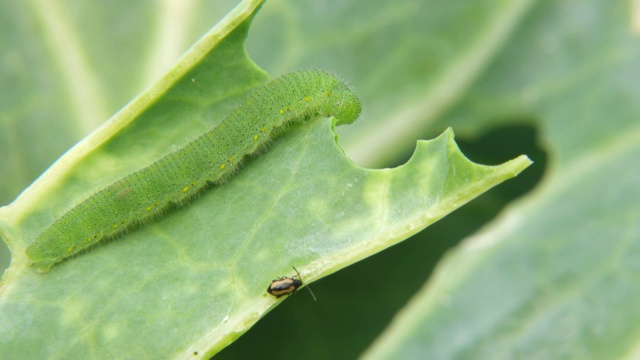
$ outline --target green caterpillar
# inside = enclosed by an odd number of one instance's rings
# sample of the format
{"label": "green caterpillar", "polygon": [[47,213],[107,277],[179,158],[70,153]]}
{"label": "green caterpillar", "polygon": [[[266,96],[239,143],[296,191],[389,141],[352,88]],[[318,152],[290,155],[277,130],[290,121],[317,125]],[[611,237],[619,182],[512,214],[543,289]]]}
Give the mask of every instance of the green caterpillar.
{"label": "green caterpillar", "polygon": [[341,123],[350,123],[360,115],[361,103],[344,83],[331,74],[317,70],[309,70],[290,73],[276,79],[257,89],[249,98],[218,125],[185,146],[142,169],[124,177],[89,197],[65,213],[40,234],[26,252],[32,266],[39,272],[47,272],[57,263],[86,249],[103,240],[120,235],[129,227],[143,223],[157,215],[172,204],[181,204],[193,196],[208,183],[219,183],[232,174],[243,157],[266,145],[270,136],[287,124],[316,116],[333,116]]}

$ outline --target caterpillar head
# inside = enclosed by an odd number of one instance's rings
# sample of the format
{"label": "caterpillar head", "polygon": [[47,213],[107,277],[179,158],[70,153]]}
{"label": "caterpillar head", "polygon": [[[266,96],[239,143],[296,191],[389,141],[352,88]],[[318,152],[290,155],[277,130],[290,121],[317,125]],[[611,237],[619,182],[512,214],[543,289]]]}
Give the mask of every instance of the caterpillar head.
{"label": "caterpillar head", "polygon": [[357,119],[361,112],[362,108],[360,101],[348,88],[346,91],[342,91],[334,97],[334,100],[332,106],[331,113],[337,120],[336,124],[339,125],[351,123]]}

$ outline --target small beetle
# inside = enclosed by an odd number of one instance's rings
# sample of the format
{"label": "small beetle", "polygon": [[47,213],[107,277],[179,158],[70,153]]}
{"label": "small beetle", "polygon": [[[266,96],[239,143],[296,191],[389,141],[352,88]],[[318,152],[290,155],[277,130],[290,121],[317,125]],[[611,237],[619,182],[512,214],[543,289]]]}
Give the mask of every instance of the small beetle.
{"label": "small beetle", "polygon": [[[285,295],[290,295],[296,292],[298,288],[304,285],[301,279],[301,277],[297,269],[293,267],[297,274],[299,279],[296,279],[292,277],[284,277],[277,279],[273,280],[267,289],[268,293],[278,298]],[[309,291],[315,301],[317,301],[315,296],[311,289],[307,286],[305,286]]]}

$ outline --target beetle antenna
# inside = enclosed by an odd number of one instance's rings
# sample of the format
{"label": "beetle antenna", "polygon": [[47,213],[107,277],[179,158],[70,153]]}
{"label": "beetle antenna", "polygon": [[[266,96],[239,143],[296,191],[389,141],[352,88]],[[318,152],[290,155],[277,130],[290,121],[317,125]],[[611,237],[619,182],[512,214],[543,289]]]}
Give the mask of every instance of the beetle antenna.
{"label": "beetle antenna", "polygon": [[317,299],[315,295],[311,289],[302,279],[300,274],[297,269],[293,266],[292,266],[294,270],[295,270],[297,274],[304,286],[310,293],[314,301],[317,301]]}

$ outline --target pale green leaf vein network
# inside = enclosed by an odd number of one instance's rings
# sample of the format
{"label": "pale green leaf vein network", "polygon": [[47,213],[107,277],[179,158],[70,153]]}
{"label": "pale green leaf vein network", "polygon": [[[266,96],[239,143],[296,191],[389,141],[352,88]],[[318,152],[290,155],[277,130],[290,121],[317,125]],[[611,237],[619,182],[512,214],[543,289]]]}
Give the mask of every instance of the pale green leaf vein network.
{"label": "pale green leaf vein network", "polygon": [[[372,205],[376,207],[375,213],[377,213],[378,219],[376,233],[380,233],[384,225],[388,224],[389,219],[388,214],[389,208],[388,204],[392,203],[389,198],[390,194],[389,189],[391,178],[387,175],[383,180],[373,184],[376,188],[370,188],[365,199]],[[383,199],[383,201],[379,201],[379,199]]]}
{"label": "pale green leaf vein network", "polygon": [[256,238],[260,231],[260,227],[271,215],[282,197],[295,186],[294,174],[298,172],[301,160],[305,157],[309,150],[309,144],[305,144],[304,151],[297,153],[295,161],[291,158],[289,162],[296,165],[296,169],[292,170],[288,180],[286,186],[281,187],[277,193],[273,193],[272,198],[268,205],[263,208],[261,217],[257,218],[247,236],[238,247],[233,257],[232,257],[230,265],[236,266],[251,244]]}
{"label": "pale green leaf vein network", "polygon": [[196,9],[196,4],[195,0],[164,0],[160,2],[160,11],[158,11],[158,18],[155,24],[156,31],[154,31],[155,37],[151,46],[149,56],[145,67],[146,71],[141,84],[150,84],[154,82],[171,67],[185,49],[188,38],[189,23],[193,20],[193,16]]}
{"label": "pale green leaf vein network", "polygon": [[80,130],[81,135],[91,132],[107,118],[108,114],[104,95],[100,86],[100,82],[96,77],[83,50],[83,46],[77,36],[78,30],[71,27],[72,22],[66,17],[64,9],[60,9],[60,1],[31,0],[30,4],[39,21],[43,26],[49,51],[61,73],[62,83],[66,86],[72,109],[75,115],[76,128]]}
{"label": "pale green leaf vein network", "polygon": [[509,6],[505,6],[504,11],[496,12],[496,17],[493,21],[489,21],[490,27],[478,30],[482,32],[477,38],[477,42],[465,52],[443,72],[433,87],[425,90],[424,100],[394,115],[394,121],[388,121],[378,127],[372,128],[364,134],[345,146],[345,150],[356,163],[364,163],[369,157],[371,147],[392,148],[397,139],[407,138],[424,128],[426,123],[432,121],[442,114],[464,94],[465,90],[469,87],[507,40],[514,29],[533,4],[535,0],[511,1]]}
{"label": "pale green leaf vein network", "polygon": [[[115,292],[107,299],[102,303],[100,309],[96,309],[96,313],[92,316],[78,317],[83,319],[84,325],[84,329],[81,333],[87,340],[90,343],[110,333],[119,331],[119,328],[126,325],[112,321],[109,314],[113,314],[112,309],[116,308],[121,305],[124,299],[131,299],[155,279],[165,277],[171,277],[171,269],[167,268],[161,273],[155,272],[151,272],[145,275],[141,278],[137,279],[136,286],[129,289],[128,292]],[[69,294],[66,300],[59,302],[67,307],[77,299],[84,299],[83,294]],[[71,353],[65,354],[61,354],[60,358],[73,358],[74,347],[68,347],[67,350]],[[95,344],[91,347],[96,358],[100,357],[99,344]],[[116,286],[112,283],[104,286]],[[87,322],[86,318],[91,318],[91,321]],[[90,307],[88,310],[94,309]]]}

